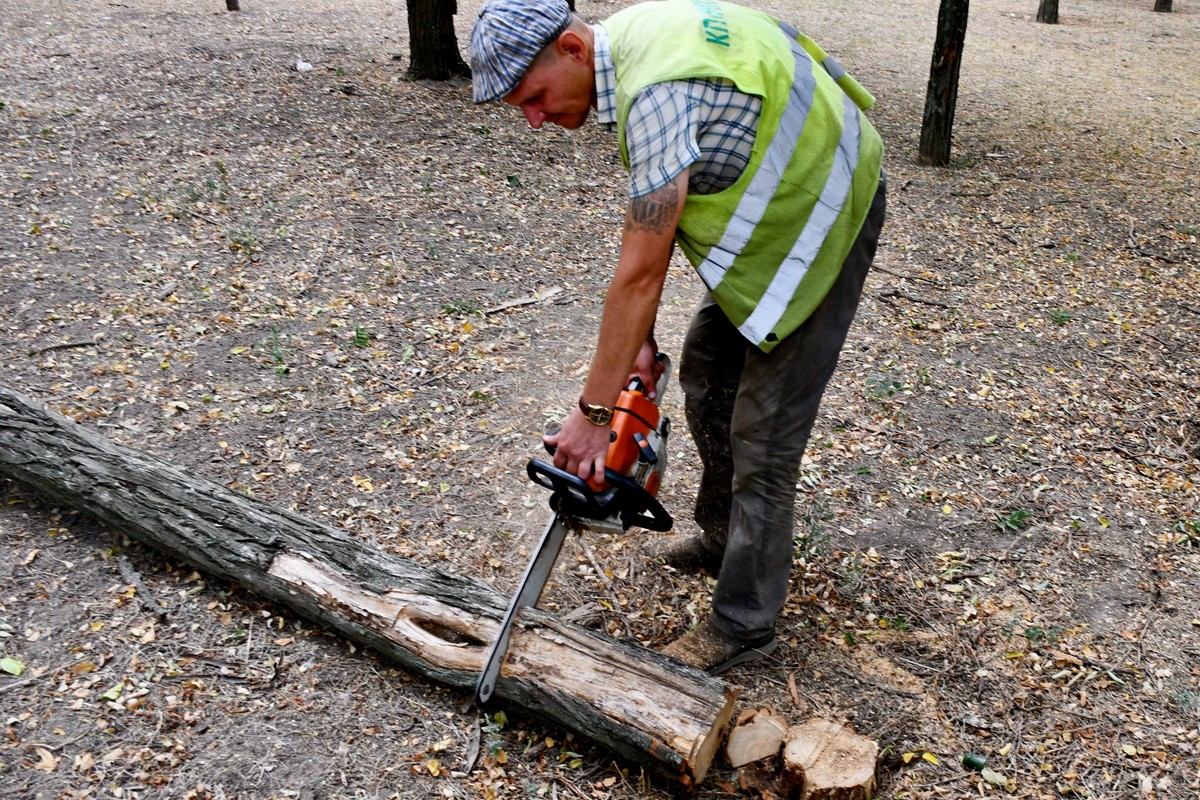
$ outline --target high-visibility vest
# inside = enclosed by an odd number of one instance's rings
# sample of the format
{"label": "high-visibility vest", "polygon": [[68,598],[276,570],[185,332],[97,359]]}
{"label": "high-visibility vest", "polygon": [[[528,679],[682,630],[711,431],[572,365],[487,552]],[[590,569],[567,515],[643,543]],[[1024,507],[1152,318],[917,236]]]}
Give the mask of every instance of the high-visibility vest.
{"label": "high-visibility vest", "polygon": [[863,113],[875,100],[816,45],[793,28],[758,11],[711,0],[664,0],[628,7],[604,21],[615,65],[618,138],[622,160],[630,166],[624,131],[633,100],[642,89],[655,83],[696,78],[727,79],[743,92],[763,98],[761,116],[749,163],[735,184],[713,195],[688,194],[675,239],[726,315],[749,341],[768,352],[809,317],[832,285],[869,211],[880,177],[883,148],[880,137]]}

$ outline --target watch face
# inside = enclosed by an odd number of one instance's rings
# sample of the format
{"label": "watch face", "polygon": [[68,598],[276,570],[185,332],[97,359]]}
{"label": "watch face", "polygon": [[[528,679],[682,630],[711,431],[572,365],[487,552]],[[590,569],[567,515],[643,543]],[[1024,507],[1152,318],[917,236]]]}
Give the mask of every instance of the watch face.
{"label": "watch face", "polygon": [[609,409],[601,406],[589,406],[588,420],[597,425],[605,425],[609,423],[611,419],[612,413]]}

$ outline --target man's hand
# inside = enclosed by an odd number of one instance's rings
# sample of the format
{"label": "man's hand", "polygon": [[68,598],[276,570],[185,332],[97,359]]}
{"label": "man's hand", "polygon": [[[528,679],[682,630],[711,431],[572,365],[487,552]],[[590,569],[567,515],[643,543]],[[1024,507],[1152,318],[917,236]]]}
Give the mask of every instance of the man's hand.
{"label": "man's hand", "polygon": [[588,421],[579,409],[575,409],[564,422],[559,432],[542,437],[547,446],[555,448],[553,462],[556,467],[586,480],[595,475],[598,481],[603,482],[605,456],[608,448],[610,431],[609,426],[598,426]]}
{"label": "man's hand", "polygon": [[658,359],[658,346],[652,333],[642,345],[634,363],[634,372],[630,377],[638,376],[644,386],[647,397],[652,400],[657,399],[656,388],[665,368],[663,362]]}

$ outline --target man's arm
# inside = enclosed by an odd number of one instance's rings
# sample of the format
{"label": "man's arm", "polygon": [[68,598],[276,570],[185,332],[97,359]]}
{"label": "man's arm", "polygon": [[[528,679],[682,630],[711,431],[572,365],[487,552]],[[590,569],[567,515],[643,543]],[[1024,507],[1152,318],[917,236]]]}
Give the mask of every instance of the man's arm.
{"label": "man's arm", "polygon": [[[597,346],[582,395],[588,403],[612,407],[626,383],[640,351],[652,332],[673,246],[674,235],[686,197],[688,173],[686,169],[668,185],[630,201],[624,225],[620,260],[606,296]],[[589,423],[580,410],[574,409],[565,421],[559,434],[546,438],[546,443],[556,447],[554,462],[558,467],[586,479],[594,473],[602,476],[609,429]]]}

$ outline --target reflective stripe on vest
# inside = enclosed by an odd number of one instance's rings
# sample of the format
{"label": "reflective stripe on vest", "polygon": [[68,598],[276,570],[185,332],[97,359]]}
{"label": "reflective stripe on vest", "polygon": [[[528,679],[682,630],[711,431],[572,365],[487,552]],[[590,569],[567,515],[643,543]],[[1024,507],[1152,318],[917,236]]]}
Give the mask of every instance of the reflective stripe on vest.
{"label": "reflective stripe on vest", "polygon": [[[767,290],[739,329],[751,342],[762,342],[784,315],[798,287],[810,268],[847,199],[858,160],[860,135],[858,107],[843,93],[843,127],[829,176],[803,230],[774,276]],[[777,130],[764,155],[762,164],[753,177],[719,242],[696,269],[710,291],[715,291],[750,238],[776,192],[801,136],[815,91],[815,81],[812,74],[813,60],[800,44],[793,40],[791,47],[795,60],[794,81]]]}

